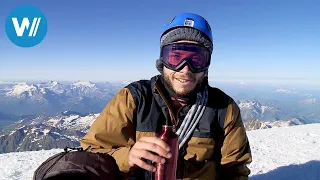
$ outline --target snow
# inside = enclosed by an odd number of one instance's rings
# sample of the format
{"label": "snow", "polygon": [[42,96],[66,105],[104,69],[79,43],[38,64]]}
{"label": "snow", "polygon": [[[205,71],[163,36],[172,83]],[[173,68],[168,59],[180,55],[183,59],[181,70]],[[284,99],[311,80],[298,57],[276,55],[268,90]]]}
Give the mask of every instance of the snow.
{"label": "snow", "polygon": [[72,115],[66,118],[60,118],[56,119],[54,118],[50,119],[46,122],[44,124],[57,127],[60,128],[64,128],[78,130],[84,130],[88,128],[98,116],[101,113],[96,113],[98,114],[92,114],[82,117],[78,115]]}
{"label": "snow", "polygon": [[[286,127],[273,128],[269,129],[257,130],[247,132],[250,142],[253,155],[253,162],[249,166],[251,169],[254,179],[307,179],[320,179],[320,152],[319,154],[320,146],[320,124],[309,124],[307,125],[302,125]],[[300,173],[295,172],[299,170]]]}
{"label": "snow", "polygon": [[31,139],[31,143],[36,142],[42,139],[42,137],[40,138],[35,137],[32,141]]}
{"label": "snow", "polygon": [[45,129],[43,130],[44,136],[48,134],[50,131],[50,129]]}
{"label": "snow", "polygon": [[47,84],[49,84],[51,88],[59,84],[57,81],[51,81]]}
{"label": "snow", "polygon": [[135,81],[133,80],[125,80],[127,81],[122,81],[121,84],[125,84],[126,85],[131,83]]}
{"label": "snow", "polygon": [[272,121],[270,122],[264,121],[264,125],[265,124],[271,127],[281,127],[292,126],[292,124],[298,125],[305,124],[303,123],[297,119],[291,119],[293,120],[283,121]]}
{"label": "snow", "polygon": [[274,109],[272,107],[266,106],[261,106],[261,108],[262,112],[260,113],[264,114],[266,111]]}
{"label": "snow", "polygon": [[242,85],[248,85],[248,83],[246,81],[242,80],[241,80],[239,84]]}
{"label": "snow", "polygon": [[[250,142],[253,158],[253,162],[248,166],[251,169],[250,180],[270,180],[274,179],[279,180],[284,180],[288,179],[293,180],[320,180],[320,151],[320,124],[308,124],[306,125],[302,125],[286,127],[277,127],[269,129],[264,129],[249,131],[247,133]],[[53,155],[63,151],[62,149],[53,149],[38,151],[0,154],[0,164],[5,166],[0,167],[0,180],[32,179],[33,173],[40,164],[48,158]]]}
{"label": "snow", "polygon": [[80,117],[79,115],[74,115],[70,116],[66,118],[62,119],[65,121],[63,122],[69,124],[70,123],[74,120]]}
{"label": "snow", "polygon": [[50,119],[45,123],[52,126],[56,126],[61,120],[62,119],[58,119],[52,118]]}
{"label": "snow", "polygon": [[[92,114],[84,117],[80,117],[76,122],[77,123],[73,125],[69,125],[70,128],[70,126],[76,129],[82,130],[88,128],[86,127],[90,127],[91,125],[96,119],[99,115],[101,113],[96,113],[98,114]],[[65,124],[63,126],[67,127],[69,126]]]}
{"label": "snow", "polygon": [[33,134],[35,130],[36,131],[38,128],[35,127],[31,129],[31,133]]}
{"label": "snow", "polygon": [[0,180],[31,180],[34,172],[39,165],[45,160],[49,157],[55,154],[64,151],[62,150],[57,149],[53,149],[51,150],[34,151],[30,152],[17,152],[5,154],[0,154],[0,162],[1,166],[0,171],[1,177],[0,175]]}
{"label": "snow", "polygon": [[49,89],[51,91],[57,94],[61,94],[63,93],[65,89],[64,85],[59,83],[60,82],[54,81],[49,81],[48,83],[44,84],[39,84],[39,86],[44,87],[45,90]]}
{"label": "snow", "polygon": [[11,91],[10,91],[5,94],[8,96],[18,96],[25,92],[28,92],[28,95],[31,96],[32,96],[32,92],[37,91],[37,87],[36,87],[33,85],[28,85],[28,84],[24,82],[25,83],[19,83],[19,84],[14,86]]}
{"label": "snow", "polygon": [[274,107],[267,106],[265,105],[261,105],[259,101],[247,101],[245,102],[240,102],[238,105],[241,110],[249,110],[257,114],[260,114],[261,111],[261,115],[263,115],[267,112],[272,111],[270,112],[275,111],[280,111],[278,110]]}
{"label": "snow", "polygon": [[76,142],[79,141],[79,138],[75,136],[63,136],[71,140],[72,141]]}
{"label": "snow", "polygon": [[239,108],[241,109],[245,108],[246,109],[254,109],[255,105],[257,107],[261,107],[260,103],[256,101],[248,101],[246,102],[242,102],[239,104]]}
{"label": "snow", "polygon": [[239,108],[242,109],[242,108],[253,109],[253,107],[251,103],[245,103],[241,102],[239,105]]}
{"label": "snow", "polygon": [[17,84],[22,83],[24,82],[20,82],[8,81],[0,81],[0,84]]}
{"label": "snow", "polygon": [[276,92],[283,93],[292,94],[296,94],[297,92],[290,90],[283,89],[281,88],[282,89],[277,89]]}
{"label": "snow", "polygon": [[9,133],[9,137],[10,136],[16,132],[18,130],[13,130]]}
{"label": "snow", "polygon": [[84,86],[91,87],[91,88],[95,86],[96,85],[88,81],[80,81],[72,84],[75,86]]}
{"label": "snow", "polygon": [[40,91],[42,94],[46,94],[46,90],[43,88],[42,87]]}
{"label": "snow", "polygon": [[308,98],[310,99],[305,99],[303,102],[311,104],[315,104],[318,103],[318,99],[316,98]]}
{"label": "snow", "polygon": [[313,97],[313,95],[311,94],[304,94],[302,95],[308,98]]}
{"label": "snow", "polygon": [[75,142],[78,141],[79,141],[80,138],[75,136],[71,136],[63,135],[57,132],[52,132],[52,134],[54,134],[60,137],[58,138],[61,139],[68,139]]}

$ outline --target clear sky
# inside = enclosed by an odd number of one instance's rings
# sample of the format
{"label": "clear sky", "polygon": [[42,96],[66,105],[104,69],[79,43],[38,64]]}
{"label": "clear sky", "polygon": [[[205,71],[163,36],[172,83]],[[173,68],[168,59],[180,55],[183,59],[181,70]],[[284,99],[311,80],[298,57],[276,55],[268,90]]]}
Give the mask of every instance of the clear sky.
{"label": "clear sky", "polygon": [[[205,17],[211,25],[215,47],[212,57],[212,64],[209,70],[210,79],[226,81],[235,79],[263,81],[265,80],[306,81],[320,84],[320,0],[314,0],[270,0],[266,1],[248,0],[230,0],[218,1],[214,0],[198,1],[177,0],[173,1],[130,1],[80,0],[76,1],[66,0],[37,1],[25,0],[1,0],[0,8],[0,80],[81,80],[100,81],[148,79],[157,73],[155,62],[159,54],[159,38],[164,26],[176,14],[182,12],[190,12],[197,13]],[[24,4],[34,5],[43,11],[48,21],[48,30],[47,35],[40,45],[30,48],[20,48],[11,43],[5,33],[4,25],[6,16],[17,6]]]}

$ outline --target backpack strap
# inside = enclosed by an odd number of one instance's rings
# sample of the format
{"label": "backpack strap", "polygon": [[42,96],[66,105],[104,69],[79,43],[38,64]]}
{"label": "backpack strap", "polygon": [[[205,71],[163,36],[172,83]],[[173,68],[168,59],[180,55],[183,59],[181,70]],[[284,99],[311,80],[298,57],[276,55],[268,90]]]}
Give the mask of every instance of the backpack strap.
{"label": "backpack strap", "polygon": [[[69,152],[73,150],[74,151],[86,152],[87,151],[92,148],[90,147],[92,146],[89,146],[85,149],[84,149],[81,147],[68,147],[67,145],[64,149],[65,152]],[[67,150],[70,149],[69,151]]]}

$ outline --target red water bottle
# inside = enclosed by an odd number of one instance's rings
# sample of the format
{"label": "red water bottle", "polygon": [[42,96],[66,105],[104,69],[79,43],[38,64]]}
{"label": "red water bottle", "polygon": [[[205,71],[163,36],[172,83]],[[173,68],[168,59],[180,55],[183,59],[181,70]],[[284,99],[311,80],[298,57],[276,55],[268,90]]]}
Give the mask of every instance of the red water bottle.
{"label": "red water bottle", "polygon": [[172,155],[172,157],[168,159],[169,158],[165,158],[166,160],[165,164],[160,163],[156,163],[156,171],[154,175],[154,180],[176,180],[177,163],[178,159],[179,147],[179,141],[178,136],[176,133],[176,127],[174,126],[170,126],[164,125],[162,128],[162,132],[161,132],[159,137],[168,144],[170,148],[170,152]]}

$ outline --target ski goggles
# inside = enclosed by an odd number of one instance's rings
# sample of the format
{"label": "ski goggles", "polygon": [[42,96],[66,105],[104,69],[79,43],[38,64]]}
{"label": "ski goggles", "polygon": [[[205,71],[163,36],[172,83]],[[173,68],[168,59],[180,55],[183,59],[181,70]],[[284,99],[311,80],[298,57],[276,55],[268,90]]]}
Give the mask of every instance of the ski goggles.
{"label": "ski goggles", "polygon": [[164,46],[161,50],[160,56],[163,63],[166,67],[172,70],[176,71],[183,67],[184,67],[185,63],[187,63],[192,72],[195,73],[201,72],[207,70],[210,64],[211,56],[210,52],[203,46],[196,44],[178,43],[174,43],[176,44],[171,44]]}

